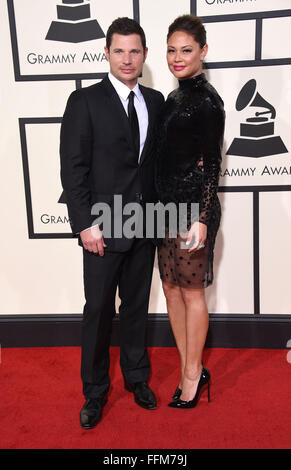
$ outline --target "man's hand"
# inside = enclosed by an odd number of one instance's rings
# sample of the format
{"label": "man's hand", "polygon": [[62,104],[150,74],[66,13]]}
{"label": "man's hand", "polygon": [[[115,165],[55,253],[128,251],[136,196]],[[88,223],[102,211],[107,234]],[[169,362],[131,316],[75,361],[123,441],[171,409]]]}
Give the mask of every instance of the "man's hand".
{"label": "man's hand", "polygon": [[81,232],[80,231],[80,235],[84,248],[89,251],[99,255],[102,256],[104,255],[104,249],[107,245],[104,242],[102,231],[100,230],[98,225],[92,227]]}

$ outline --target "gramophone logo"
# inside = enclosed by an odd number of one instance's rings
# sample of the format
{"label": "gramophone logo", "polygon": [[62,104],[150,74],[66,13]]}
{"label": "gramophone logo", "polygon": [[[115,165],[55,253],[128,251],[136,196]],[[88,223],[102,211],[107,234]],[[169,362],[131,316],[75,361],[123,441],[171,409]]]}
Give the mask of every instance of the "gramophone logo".
{"label": "gramophone logo", "polygon": [[246,119],[246,122],[240,123],[240,137],[234,139],[229,148],[226,154],[230,155],[257,158],[280,154],[287,153],[288,151],[280,136],[275,135],[275,122],[276,112],[275,108],[262,97],[256,90],[256,80],[251,79],[243,86],[237,98],[236,105],[236,110],[241,111],[248,106],[251,107],[263,108],[265,111],[256,111],[253,116]]}
{"label": "gramophone logo", "polygon": [[90,5],[88,1],[80,0],[62,0],[62,4],[57,4],[57,21],[52,21],[45,39],[49,40],[73,43],[78,43],[98,39],[105,37],[104,33],[96,19],[91,19]]}

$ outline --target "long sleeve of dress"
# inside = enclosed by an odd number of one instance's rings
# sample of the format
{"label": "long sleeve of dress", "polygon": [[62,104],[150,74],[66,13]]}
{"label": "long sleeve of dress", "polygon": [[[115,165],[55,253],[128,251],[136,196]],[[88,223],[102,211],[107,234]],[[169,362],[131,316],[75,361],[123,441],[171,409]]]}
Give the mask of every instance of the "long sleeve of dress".
{"label": "long sleeve of dress", "polygon": [[224,112],[222,108],[216,106],[211,99],[207,98],[204,106],[203,107],[203,120],[205,124],[201,135],[203,139],[201,143],[201,153],[203,165],[203,172],[202,195],[200,202],[199,217],[199,221],[207,225],[210,219],[216,199],[220,173],[221,163],[221,151],[223,142],[224,128]]}

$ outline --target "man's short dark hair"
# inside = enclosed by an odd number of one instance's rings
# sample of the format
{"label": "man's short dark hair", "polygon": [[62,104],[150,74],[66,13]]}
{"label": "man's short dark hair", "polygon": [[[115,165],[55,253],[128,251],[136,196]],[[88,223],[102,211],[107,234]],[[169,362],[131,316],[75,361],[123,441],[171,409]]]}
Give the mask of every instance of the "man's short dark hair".
{"label": "man's short dark hair", "polygon": [[113,21],[109,27],[106,36],[106,46],[109,50],[111,45],[113,34],[127,35],[136,34],[140,36],[142,44],[144,51],[146,48],[146,41],[145,34],[142,28],[137,21],[134,20],[127,17],[120,17]]}

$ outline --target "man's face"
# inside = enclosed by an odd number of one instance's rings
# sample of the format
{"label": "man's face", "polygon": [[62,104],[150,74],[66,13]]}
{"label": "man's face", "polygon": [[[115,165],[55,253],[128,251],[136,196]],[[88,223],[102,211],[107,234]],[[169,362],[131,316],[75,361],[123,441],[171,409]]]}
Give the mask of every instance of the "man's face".
{"label": "man's face", "polygon": [[107,47],[105,49],[106,57],[110,64],[110,72],[119,80],[130,88],[134,88],[142,71],[143,64],[145,61],[147,54],[147,47],[144,52],[140,36],[138,34],[122,35],[114,33],[112,37],[112,40],[109,51]]}

